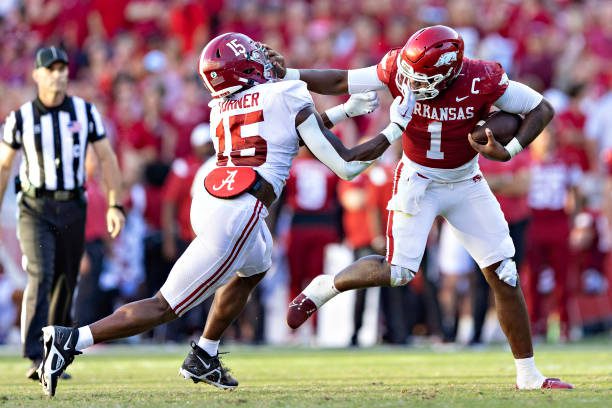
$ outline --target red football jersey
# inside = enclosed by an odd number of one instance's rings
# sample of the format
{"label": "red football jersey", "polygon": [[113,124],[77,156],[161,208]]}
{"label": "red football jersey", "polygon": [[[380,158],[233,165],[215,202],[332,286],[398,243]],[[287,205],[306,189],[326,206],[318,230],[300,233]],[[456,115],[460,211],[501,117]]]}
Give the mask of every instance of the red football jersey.
{"label": "red football jersey", "polygon": [[295,214],[313,214],[334,213],[337,209],[338,204],[335,192],[336,191],[339,178],[321,162],[311,157],[297,157],[293,162],[286,184],[285,190],[288,204]]}
{"label": "red football jersey", "polygon": [[174,161],[172,167],[171,171],[165,181],[163,188],[162,202],[168,202],[176,204],[177,210],[177,220],[179,236],[182,240],[189,242],[195,238],[195,234],[192,229],[190,215],[192,197],[191,192],[193,181],[198,170],[202,164],[202,160],[193,156],[189,156],[185,159],[179,158]]}
{"label": "red football jersey", "polygon": [[[504,92],[508,85],[508,79],[499,63],[464,58],[461,72],[455,81],[435,98],[416,102],[411,119],[403,136],[403,149],[406,156],[412,161],[426,167],[448,169],[456,168],[472,160],[477,154],[469,144],[467,136],[475,127],[478,121],[487,115],[491,106]],[[397,68],[397,56],[402,49],[398,48],[388,52],[377,66],[378,78],[387,85],[393,97],[401,95],[396,82]]]}

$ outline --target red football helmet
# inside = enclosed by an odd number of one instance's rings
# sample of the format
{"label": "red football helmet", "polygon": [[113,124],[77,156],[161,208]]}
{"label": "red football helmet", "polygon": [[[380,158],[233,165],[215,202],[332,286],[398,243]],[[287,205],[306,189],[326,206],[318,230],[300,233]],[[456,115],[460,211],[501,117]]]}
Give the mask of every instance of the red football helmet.
{"label": "red football helmet", "polygon": [[199,72],[207,89],[211,92],[212,98],[223,98],[240,90],[244,87],[266,82],[274,77],[272,66],[263,48],[253,40],[244,34],[230,32],[220,35],[213,39],[206,45],[201,53],[199,61]]}
{"label": "red football helmet", "polygon": [[407,83],[417,100],[433,99],[452,82],[461,71],[464,47],[463,39],[456,31],[449,27],[441,25],[436,25],[419,30],[411,36],[397,57],[398,72],[396,79],[398,89],[402,90],[403,85]]}

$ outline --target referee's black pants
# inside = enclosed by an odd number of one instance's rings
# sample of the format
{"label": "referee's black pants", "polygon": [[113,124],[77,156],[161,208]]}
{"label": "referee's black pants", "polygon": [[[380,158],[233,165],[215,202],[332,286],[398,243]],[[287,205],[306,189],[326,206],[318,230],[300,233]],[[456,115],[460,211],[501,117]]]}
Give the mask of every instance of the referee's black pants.
{"label": "referee's black pants", "polygon": [[78,275],[81,258],[84,250],[84,241],[86,210],[86,202],[83,197],[67,201],[58,201],[48,198],[33,198],[21,194],[19,205],[18,236],[24,259],[24,265],[28,278],[22,304],[21,325],[21,336],[23,347],[23,355],[33,361],[42,359],[42,327],[53,324],[68,326],[72,324],[70,315],[73,295]]}

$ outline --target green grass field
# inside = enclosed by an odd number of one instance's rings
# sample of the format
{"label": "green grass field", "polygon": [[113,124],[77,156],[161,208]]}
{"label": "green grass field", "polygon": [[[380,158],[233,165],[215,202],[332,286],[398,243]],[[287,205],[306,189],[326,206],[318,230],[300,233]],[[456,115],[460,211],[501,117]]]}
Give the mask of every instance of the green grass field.
{"label": "green grass field", "polygon": [[27,363],[11,353],[0,354],[0,406],[43,407],[185,407],[395,407],[399,406],[438,407],[612,407],[612,346],[608,343],[561,346],[538,346],[537,363],[545,374],[559,376],[577,386],[573,391],[542,391],[517,392],[513,387],[514,366],[510,353],[501,347],[477,351],[457,351],[449,352],[415,348],[389,348],[325,350],[281,348],[222,348],[232,352],[223,359],[242,384],[234,392],[222,391],[205,384],[194,384],[179,377],[177,372],[188,346],[131,346],[110,346],[77,358],[68,371],[74,376],[72,380],[59,382],[56,398],[50,400],[43,396],[40,385],[23,378]]}

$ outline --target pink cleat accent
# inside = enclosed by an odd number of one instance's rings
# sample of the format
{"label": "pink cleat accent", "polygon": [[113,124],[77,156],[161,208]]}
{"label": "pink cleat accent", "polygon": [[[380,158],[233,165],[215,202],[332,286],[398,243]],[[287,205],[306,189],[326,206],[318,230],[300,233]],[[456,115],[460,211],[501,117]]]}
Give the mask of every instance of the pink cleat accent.
{"label": "pink cleat accent", "polygon": [[287,319],[287,323],[292,329],[296,329],[302,325],[317,309],[317,307],[314,302],[301,292],[288,306]]}
{"label": "pink cleat accent", "polygon": [[[574,389],[573,385],[562,381],[558,378],[546,378],[542,384],[540,388],[541,389]],[[522,390],[517,386],[519,385],[515,385],[516,390]]]}
{"label": "pink cleat accent", "polygon": [[558,378],[549,378],[545,379],[541,387],[543,389],[574,389],[573,385],[562,381]]}

